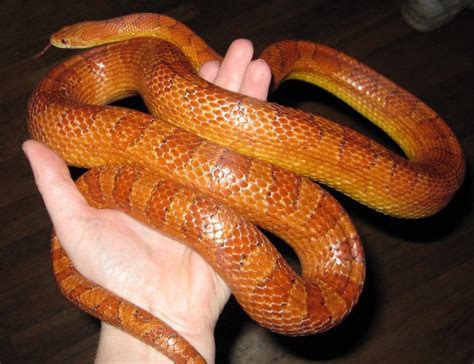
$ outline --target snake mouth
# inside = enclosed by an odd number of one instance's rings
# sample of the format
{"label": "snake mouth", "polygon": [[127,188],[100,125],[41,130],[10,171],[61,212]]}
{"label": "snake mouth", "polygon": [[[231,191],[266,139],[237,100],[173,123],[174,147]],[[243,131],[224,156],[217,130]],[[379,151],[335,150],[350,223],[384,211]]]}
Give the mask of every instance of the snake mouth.
{"label": "snake mouth", "polygon": [[53,46],[57,48],[72,48],[72,46],[69,41],[65,38],[59,38],[52,36],[51,36],[50,40],[50,44]]}
{"label": "snake mouth", "polygon": [[53,35],[50,39],[50,44],[55,47],[58,48],[64,49],[83,48],[87,48],[88,46],[79,42],[73,42],[69,39],[65,37],[57,36]]}

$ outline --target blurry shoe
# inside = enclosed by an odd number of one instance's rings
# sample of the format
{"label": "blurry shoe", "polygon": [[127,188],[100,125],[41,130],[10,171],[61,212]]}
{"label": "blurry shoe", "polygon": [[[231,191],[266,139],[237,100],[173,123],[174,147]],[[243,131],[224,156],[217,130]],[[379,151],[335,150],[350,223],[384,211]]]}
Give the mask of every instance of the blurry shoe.
{"label": "blurry shoe", "polygon": [[463,9],[467,7],[474,9],[474,0],[406,0],[402,6],[402,15],[407,23],[417,30],[424,32],[433,30],[446,24],[450,21]]}

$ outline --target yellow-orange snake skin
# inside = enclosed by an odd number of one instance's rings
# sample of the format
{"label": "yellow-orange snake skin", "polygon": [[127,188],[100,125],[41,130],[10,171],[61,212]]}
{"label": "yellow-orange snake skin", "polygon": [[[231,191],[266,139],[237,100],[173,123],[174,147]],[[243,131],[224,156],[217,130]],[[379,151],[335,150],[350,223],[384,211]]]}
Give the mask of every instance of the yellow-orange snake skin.
{"label": "yellow-orange snake skin", "polygon": [[[75,56],[53,69],[36,88],[29,103],[29,130],[33,138],[51,146],[68,164],[92,169],[79,179],[78,186],[91,205],[101,208],[117,208],[189,245],[200,254],[226,282],[245,311],[260,324],[281,334],[302,335],[324,331],[340,322],[356,303],[362,289],[365,272],[364,254],[359,237],[347,214],[336,200],[311,180],[328,185],[380,212],[403,218],[418,218],[434,214],[447,204],[462,182],[464,175],[464,158],[458,141],[444,121],[424,103],[389,80],[348,56],[328,47],[303,41],[283,41],[269,46],[261,56],[271,67],[275,85],[286,79],[301,79],[320,86],[349,104],[393,138],[408,157],[403,158],[357,132],[316,115],[251,98],[219,88],[198,77],[196,72],[204,62],[221,59],[201,38],[176,20],[158,14],[134,14],[105,21],[80,23],[65,28],[51,36],[52,45],[69,48],[97,47]],[[200,354],[172,329],[150,314],[87,280],[76,271],[57,240],[53,237],[53,262],[55,275],[64,294],[85,311],[126,331],[159,350],[176,362],[203,362]],[[301,262],[302,276],[297,275],[253,223],[276,234],[293,247]],[[137,93],[141,95],[152,115],[105,104]]]}

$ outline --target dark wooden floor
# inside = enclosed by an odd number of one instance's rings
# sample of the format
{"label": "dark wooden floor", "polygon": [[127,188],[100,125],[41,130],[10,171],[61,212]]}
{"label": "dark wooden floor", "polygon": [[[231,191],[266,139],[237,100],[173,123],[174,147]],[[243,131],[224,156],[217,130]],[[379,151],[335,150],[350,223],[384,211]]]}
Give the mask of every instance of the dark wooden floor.
{"label": "dark wooden floor", "polygon": [[[92,362],[95,353],[99,326],[96,321],[69,304],[59,294],[52,277],[49,258],[50,223],[19,145],[27,136],[25,128],[26,102],[36,83],[55,64],[70,54],[53,49],[40,59],[30,58],[46,44],[49,34],[64,25],[87,19],[107,18],[134,12],[147,11],[169,14],[187,23],[219,51],[223,52],[230,41],[240,36],[254,40],[257,51],[274,41],[290,38],[301,38],[334,46],[358,58],[414,93],[434,108],[449,124],[460,139],[468,161],[467,180],[454,200],[440,215],[421,221],[400,221],[379,215],[337,194],[355,221],[365,244],[368,269],[366,288],[358,306],[343,324],[325,334],[304,338],[287,338],[269,333],[249,320],[233,301],[229,303],[217,327],[218,363],[305,363],[323,361],[366,363],[465,363],[474,361],[474,216],[472,208],[472,164],[474,160],[474,64],[474,13],[465,11],[444,28],[425,34],[416,32],[407,26],[400,17],[400,1],[351,0],[265,1],[138,1],[126,0],[104,1],[85,0],[74,5],[58,1],[29,1],[3,0],[0,4],[0,86],[0,197],[0,360],[1,364],[27,362]],[[348,108],[318,89],[295,82],[284,86],[274,98],[279,102],[323,114],[361,130],[390,145],[386,138]]]}

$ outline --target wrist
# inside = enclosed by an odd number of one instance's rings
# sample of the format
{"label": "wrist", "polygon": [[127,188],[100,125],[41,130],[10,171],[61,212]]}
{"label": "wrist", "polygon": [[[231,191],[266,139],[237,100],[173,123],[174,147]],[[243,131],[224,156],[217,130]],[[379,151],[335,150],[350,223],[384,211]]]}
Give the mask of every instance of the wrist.
{"label": "wrist", "polygon": [[[121,362],[138,363],[173,363],[170,359],[160,352],[144,343],[132,336],[106,323],[102,322],[101,327],[100,337],[96,359],[96,363],[117,363]],[[213,363],[215,356],[215,343],[213,330],[203,329],[203,331],[190,333],[182,332],[177,332],[185,339],[203,356],[207,363]]]}

